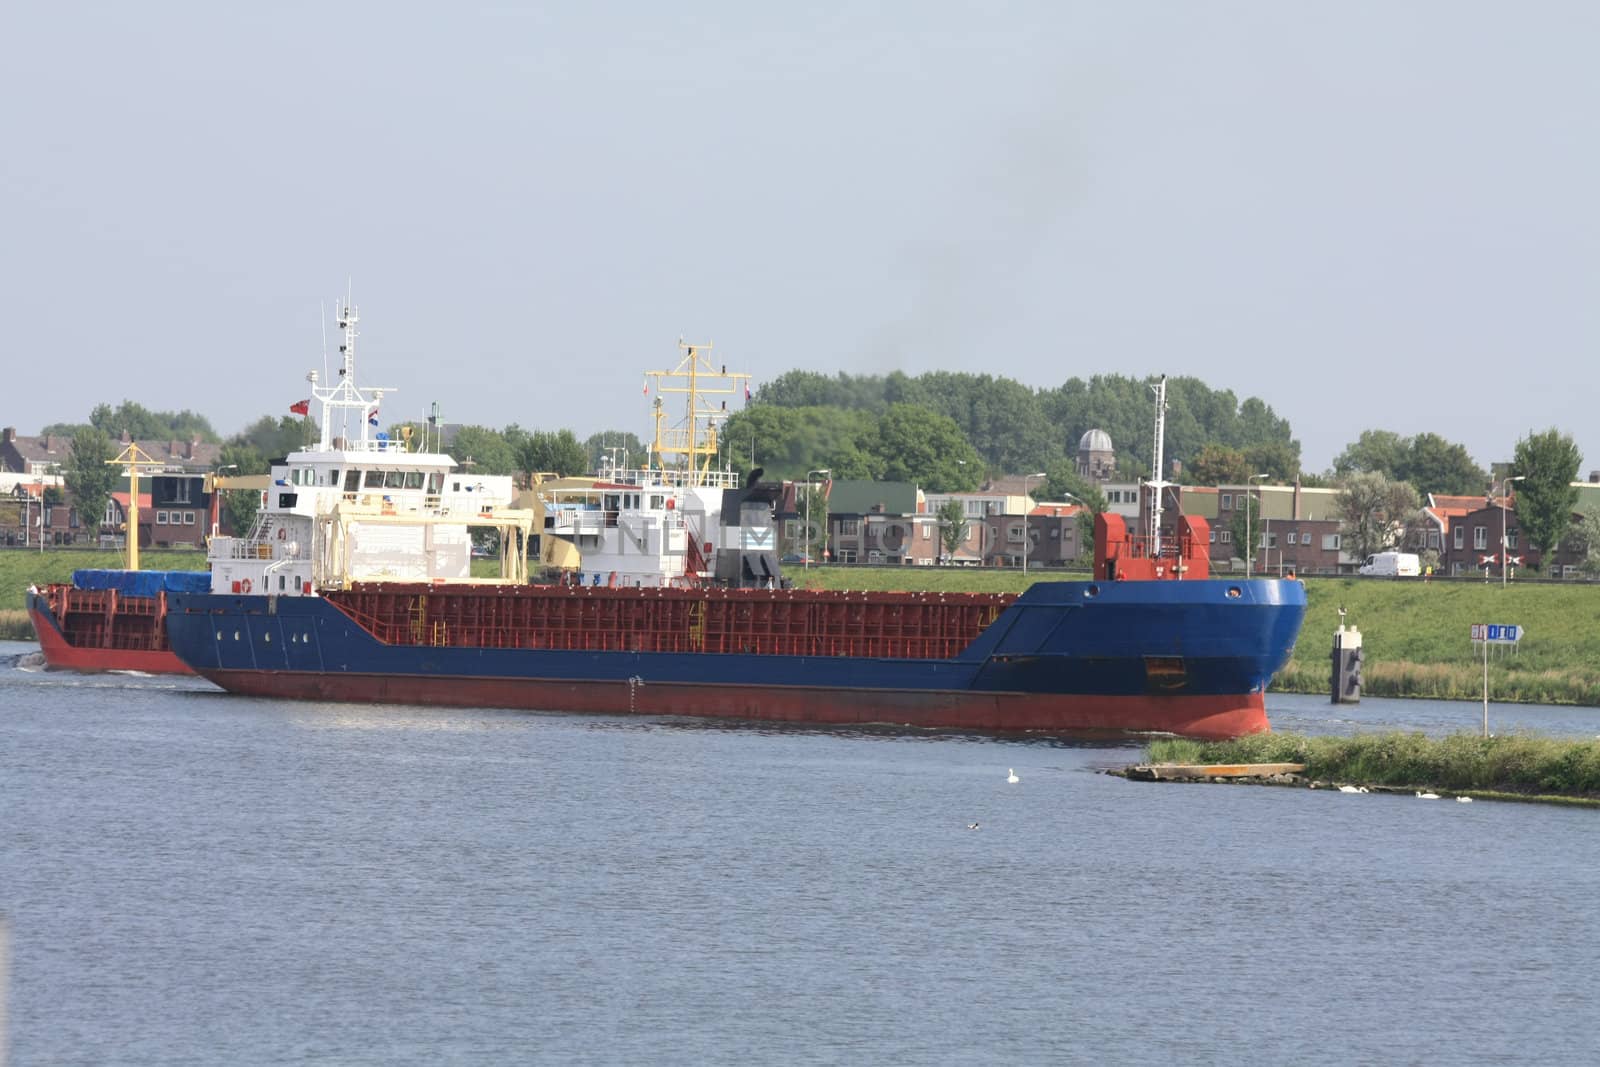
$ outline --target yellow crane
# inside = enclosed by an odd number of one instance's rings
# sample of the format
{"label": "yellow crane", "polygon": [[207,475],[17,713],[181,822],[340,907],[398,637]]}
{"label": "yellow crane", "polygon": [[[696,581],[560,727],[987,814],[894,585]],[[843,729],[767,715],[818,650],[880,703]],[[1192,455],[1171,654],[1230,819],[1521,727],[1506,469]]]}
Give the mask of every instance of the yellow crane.
{"label": "yellow crane", "polygon": [[153,459],[135,443],[130,443],[114,459],[106,460],[108,464],[125,468],[130,488],[126,528],[126,540],[128,552],[128,569],[136,571],[139,567],[138,506],[139,492],[139,468],[161,469],[166,467],[166,463]]}

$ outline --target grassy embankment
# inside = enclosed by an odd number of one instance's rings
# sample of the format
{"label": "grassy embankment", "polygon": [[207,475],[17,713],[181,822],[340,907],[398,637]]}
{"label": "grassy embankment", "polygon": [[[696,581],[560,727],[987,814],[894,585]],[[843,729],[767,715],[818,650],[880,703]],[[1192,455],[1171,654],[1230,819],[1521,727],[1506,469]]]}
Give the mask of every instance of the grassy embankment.
{"label": "grassy embankment", "polygon": [[[0,640],[34,640],[34,634],[23,609],[26,590],[30,584],[44,584],[70,581],[72,571],[79,569],[113,569],[126,567],[126,558],[122,552],[87,551],[48,548],[43,552],[9,550],[0,552]],[[141,569],[206,570],[205,557],[199,551],[145,550],[140,554]]]}
{"label": "grassy embankment", "polygon": [[1464,734],[1431,739],[1419,733],[1393,732],[1342,737],[1270,733],[1217,743],[1168,738],[1150,743],[1146,755],[1150,763],[1215,764],[1288,762],[1307,765],[1303,777],[1342,784],[1426,789],[1523,799],[1559,797],[1600,804],[1600,741],[1572,741],[1517,735],[1487,738]]}
{"label": "grassy embankment", "polygon": [[[1305,625],[1290,663],[1274,678],[1273,691],[1327,693],[1330,685],[1330,653],[1340,605],[1348,610],[1346,622],[1362,629],[1364,650],[1363,689],[1365,695],[1477,700],[1482,694],[1482,661],[1469,640],[1469,625],[1479,622],[1517,623],[1529,632],[1517,650],[1491,653],[1490,682],[1493,700],[1600,706],[1600,585],[1512,584],[1508,588],[1482,582],[1313,578],[1306,581],[1308,608]],[[1020,592],[1025,583],[1019,571],[949,568],[872,568],[816,567],[808,575],[792,572],[797,582],[833,589],[925,589],[950,592]],[[1050,577],[1083,580],[1084,574],[1052,571]]]}

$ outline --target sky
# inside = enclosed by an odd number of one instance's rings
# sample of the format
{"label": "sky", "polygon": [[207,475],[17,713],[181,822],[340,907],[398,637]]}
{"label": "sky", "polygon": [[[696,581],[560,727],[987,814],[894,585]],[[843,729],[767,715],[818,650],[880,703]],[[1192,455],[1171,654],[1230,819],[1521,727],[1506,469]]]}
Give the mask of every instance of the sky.
{"label": "sky", "polygon": [[0,7],[0,422],[27,434],[128,398],[158,410],[195,409],[226,435],[307,395],[304,373],[322,368],[336,300],[351,290],[361,313],[360,380],[392,388],[384,418],[418,418],[437,401],[446,420],[497,427],[650,430],[642,373],[675,365],[678,339],[714,343],[715,359],[762,382],[789,370],[994,373],[1042,388],[1097,374],[1184,375],[1264,401],[1290,422],[1308,470],[1321,470],[1364,429],[1441,433],[1487,467],[1533,430],[1572,433],[1589,469],[1600,468],[1595,367],[1600,363],[1600,6],[1590,2],[1120,2],[819,4],[681,3],[64,3],[22,2]]}

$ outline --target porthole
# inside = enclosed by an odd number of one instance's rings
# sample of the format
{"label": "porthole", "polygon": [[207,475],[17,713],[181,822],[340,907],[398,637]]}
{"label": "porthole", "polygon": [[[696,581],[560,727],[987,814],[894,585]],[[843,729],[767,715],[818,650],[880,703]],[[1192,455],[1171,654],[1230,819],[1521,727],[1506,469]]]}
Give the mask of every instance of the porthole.
{"label": "porthole", "polygon": [[1227,598],[1236,599],[1242,597],[1242,591],[1240,587],[1234,586],[1230,586],[1226,593]]}
{"label": "porthole", "polygon": [[237,642],[241,640],[241,636],[240,631],[236,630],[233,635],[233,639]]}
{"label": "porthole", "polygon": [[1086,589],[1084,595],[1088,598],[1093,598],[1098,596],[1100,591],[1098,585],[1091,584]]}
{"label": "porthole", "polygon": [[271,636],[270,632],[263,634],[263,639],[264,643],[271,643]]}

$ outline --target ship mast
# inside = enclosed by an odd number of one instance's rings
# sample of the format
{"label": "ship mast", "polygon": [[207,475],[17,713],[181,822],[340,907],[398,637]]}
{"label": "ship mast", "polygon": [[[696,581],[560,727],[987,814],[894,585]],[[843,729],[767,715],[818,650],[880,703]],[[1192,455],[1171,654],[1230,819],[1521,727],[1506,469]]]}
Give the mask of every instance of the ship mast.
{"label": "ship mast", "polygon": [[1153,452],[1153,478],[1146,483],[1153,493],[1149,514],[1148,543],[1151,558],[1159,558],[1160,552],[1162,506],[1164,489],[1173,484],[1165,481],[1163,476],[1164,460],[1164,427],[1166,408],[1166,376],[1162,375],[1156,383],[1150,386],[1156,397]]}
{"label": "ship mast", "polygon": [[[377,388],[365,391],[357,387],[355,376],[355,355],[359,318],[356,306],[349,299],[339,303],[337,324],[344,336],[339,347],[341,358],[337,384],[319,389],[317,371],[307,374],[314,396],[322,405],[320,451],[332,450],[335,440],[343,440],[345,449],[374,450],[378,443],[371,430],[377,426],[382,399],[393,388]],[[352,435],[350,424],[353,414],[356,428]]]}
{"label": "ship mast", "polygon": [[[646,371],[646,377],[654,377],[657,394],[654,411],[655,435],[652,450],[655,462],[665,468],[665,456],[680,456],[690,485],[701,484],[718,450],[718,430],[730,415],[727,400],[720,397],[736,396],[741,388],[748,398],[751,376],[746,373],[729,373],[725,364],[718,369],[708,358],[713,344],[691,344],[680,339],[677,346],[684,354],[673,370]],[[687,396],[684,423],[666,428],[662,395],[668,392]]]}

